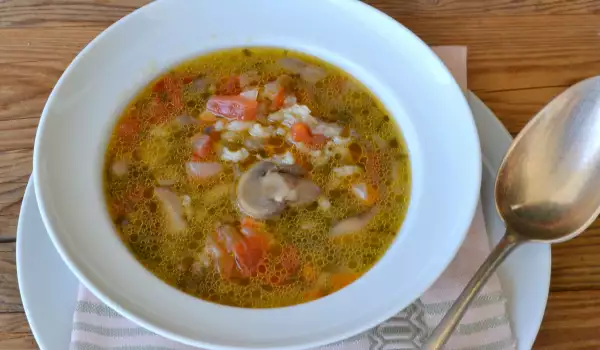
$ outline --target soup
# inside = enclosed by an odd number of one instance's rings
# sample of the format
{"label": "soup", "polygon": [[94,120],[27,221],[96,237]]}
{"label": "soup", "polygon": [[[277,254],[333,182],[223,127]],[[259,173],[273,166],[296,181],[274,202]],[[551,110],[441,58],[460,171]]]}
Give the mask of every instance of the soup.
{"label": "soup", "polygon": [[108,209],[120,236],[139,262],[165,282],[187,293],[212,302],[239,307],[266,308],[293,305],[320,298],[347,286],[371,268],[386,251],[397,235],[409,201],[410,171],[406,149],[400,131],[378,100],[359,82],[338,68],[308,55],[276,48],[244,48],[214,52],[185,62],[163,74],[143,89],[126,108],[116,123],[106,152],[104,186]]}

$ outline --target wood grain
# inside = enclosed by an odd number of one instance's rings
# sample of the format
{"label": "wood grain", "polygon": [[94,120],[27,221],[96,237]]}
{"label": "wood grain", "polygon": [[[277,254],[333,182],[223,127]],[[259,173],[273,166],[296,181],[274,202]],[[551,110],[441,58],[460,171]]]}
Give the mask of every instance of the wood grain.
{"label": "wood grain", "polygon": [[[600,73],[600,1],[592,0],[368,0],[367,2],[394,17],[430,44],[460,44],[469,46],[469,86],[497,115],[512,134],[518,133],[527,122],[547,101],[578,80]],[[45,100],[66,66],[85,45],[110,24],[144,4],[148,0],[0,0],[0,236],[14,235],[22,196],[31,170],[31,159],[35,132]],[[591,230],[575,240],[553,247],[552,291],[542,329],[535,345],[535,349],[600,349],[600,253],[600,223],[596,222]],[[27,326],[19,299],[14,256],[15,245],[0,245],[0,349],[37,349]]]}
{"label": "wood grain", "polygon": [[592,14],[600,13],[600,2],[593,0],[557,0],[553,1],[521,0],[432,0],[410,1],[368,0],[366,2],[389,14],[400,16],[413,16],[421,18],[433,17],[438,18],[443,17],[474,16],[518,15],[532,14],[540,15],[567,14],[571,15]]}

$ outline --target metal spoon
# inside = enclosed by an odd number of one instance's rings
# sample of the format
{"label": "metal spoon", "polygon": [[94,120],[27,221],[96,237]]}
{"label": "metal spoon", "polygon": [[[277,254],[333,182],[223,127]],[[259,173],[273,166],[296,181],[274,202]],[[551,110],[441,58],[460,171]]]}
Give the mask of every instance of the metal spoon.
{"label": "metal spoon", "polygon": [[504,236],[472,278],[456,301],[436,328],[422,349],[440,349],[447,341],[474,298],[494,271],[515,248],[526,242],[556,243],[566,241],[580,234],[593,222],[600,212],[600,77],[595,77],[577,83],[555,98],[533,118],[516,138],[507,153],[500,167],[495,186],[496,207],[507,228]]}

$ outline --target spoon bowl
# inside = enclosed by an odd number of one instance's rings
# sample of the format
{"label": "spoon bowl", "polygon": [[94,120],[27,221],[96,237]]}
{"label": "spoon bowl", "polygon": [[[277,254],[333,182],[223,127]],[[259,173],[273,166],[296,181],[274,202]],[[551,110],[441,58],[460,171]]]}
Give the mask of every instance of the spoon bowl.
{"label": "spoon bowl", "polygon": [[600,128],[600,77],[594,77],[573,85],[550,102],[530,121],[517,137],[507,152],[499,170],[495,185],[496,207],[507,228],[504,236],[466,286],[461,294],[433,332],[423,349],[434,350],[440,349],[448,340],[472,301],[496,269],[509,254],[522,243],[531,242],[558,243],[571,239],[583,232],[596,218],[600,212]]}
{"label": "spoon bowl", "polygon": [[554,99],[538,113],[517,137],[508,151],[497,176],[495,191],[497,210],[508,227],[517,232],[520,237],[530,240],[552,243],[568,240],[585,230],[600,213],[600,134],[600,77],[594,77],[583,81],[571,87]]}

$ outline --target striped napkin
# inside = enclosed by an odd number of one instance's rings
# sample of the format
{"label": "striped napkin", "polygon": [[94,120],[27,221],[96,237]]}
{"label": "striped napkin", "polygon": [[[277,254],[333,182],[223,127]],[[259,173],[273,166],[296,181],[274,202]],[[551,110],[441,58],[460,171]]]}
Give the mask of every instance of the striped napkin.
{"label": "striped napkin", "polygon": [[[379,350],[418,349],[449,308],[475,271],[490,252],[490,244],[485,229],[485,224],[481,205],[479,205],[473,222],[463,245],[452,263],[438,280],[421,298],[391,319],[372,329],[349,339],[312,350]],[[190,350],[197,349],[161,337],[133,323],[105,305],[81,284],[74,318],[71,342],[71,350]],[[506,308],[506,303],[498,278],[494,275],[475,300],[445,348],[451,350],[505,350],[516,349],[516,343],[511,328]],[[441,57],[464,90],[466,90],[466,47],[435,47],[434,51]]]}

